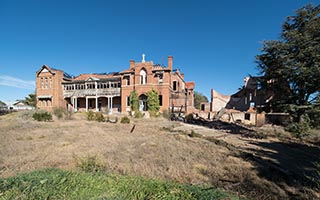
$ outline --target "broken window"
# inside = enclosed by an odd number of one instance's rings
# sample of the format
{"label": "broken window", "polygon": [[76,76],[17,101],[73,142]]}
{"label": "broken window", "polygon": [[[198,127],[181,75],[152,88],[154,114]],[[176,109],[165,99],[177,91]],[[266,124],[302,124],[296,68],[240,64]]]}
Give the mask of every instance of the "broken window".
{"label": "broken window", "polygon": [[204,111],[205,111],[205,104],[201,104],[201,110]]}
{"label": "broken window", "polygon": [[159,105],[162,106],[162,95],[159,95]]}
{"label": "broken window", "polygon": [[130,76],[125,76],[124,78],[126,82],[126,85],[130,85]]}
{"label": "broken window", "polygon": [[158,77],[159,78],[158,83],[161,84],[163,83],[163,75],[161,74],[159,74]]}
{"label": "broken window", "polygon": [[177,91],[177,81],[173,81],[173,90],[176,91]]}

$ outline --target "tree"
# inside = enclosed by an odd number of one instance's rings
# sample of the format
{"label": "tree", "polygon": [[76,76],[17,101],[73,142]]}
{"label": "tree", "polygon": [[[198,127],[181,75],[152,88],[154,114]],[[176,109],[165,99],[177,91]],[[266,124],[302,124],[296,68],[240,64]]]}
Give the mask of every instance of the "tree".
{"label": "tree", "polygon": [[148,111],[155,112],[159,112],[160,106],[159,96],[157,92],[153,88],[150,92],[149,90],[146,95],[147,95],[147,101]]}
{"label": "tree", "polygon": [[202,94],[202,93],[195,91],[194,94],[194,106],[196,109],[200,109],[200,106],[201,102],[208,102],[208,101],[207,97]]}
{"label": "tree", "polygon": [[138,111],[139,109],[139,102],[138,93],[137,95],[136,91],[132,91],[130,94],[130,103],[131,111]]}
{"label": "tree", "polygon": [[36,107],[36,102],[37,104],[36,98],[36,94],[32,93],[30,94],[26,97],[25,98],[24,102],[28,105],[34,107]]}
{"label": "tree", "polygon": [[311,99],[319,94],[320,88],[320,16],[320,6],[307,5],[296,11],[296,16],[289,16],[283,24],[280,39],[269,41],[264,41],[262,49],[262,54],[257,56],[258,68],[262,76],[262,89],[273,92],[274,96],[269,105],[278,111],[285,111],[289,107],[285,105],[295,106],[295,110],[299,110],[298,119],[304,114],[304,110],[312,104]]}

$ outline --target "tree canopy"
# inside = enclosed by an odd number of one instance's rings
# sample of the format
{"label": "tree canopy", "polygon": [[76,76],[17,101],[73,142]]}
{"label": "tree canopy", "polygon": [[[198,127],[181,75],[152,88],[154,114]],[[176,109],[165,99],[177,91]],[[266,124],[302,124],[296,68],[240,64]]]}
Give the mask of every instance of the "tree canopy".
{"label": "tree canopy", "polygon": [[200,109],[200,106],[201,102],[208,102],[208,101],[207,97],[202,94],[202,93],[195,91],[194,94],[194,106],[196,109]]}
{"label": "tree canopy", "polygon": [[26,97],[25,98],[24,102],[28,105],[34,107],[36,107],[36,102],[37,104],[36,99],[36,94],[32,93],[30,94]]}
{"label": "tree canopy", "polygon": [[264,41],[262,49],[262,54],[256,57],[258,65],[258,68],[262,76],[262,88],[271,91],[275,94],[271,102],[271,106],[288,104],[299,106],[304,106],[313,104],[317,99],[320,89],[320,6],[307,5],[296,11],[296,15],[287,17],[286,21],[283,23],[281,36],[278,40]]}

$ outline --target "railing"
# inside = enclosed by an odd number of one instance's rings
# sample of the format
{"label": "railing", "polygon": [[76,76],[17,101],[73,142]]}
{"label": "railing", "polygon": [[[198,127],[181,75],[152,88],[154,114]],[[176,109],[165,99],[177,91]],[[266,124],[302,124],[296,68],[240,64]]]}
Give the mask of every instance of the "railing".
{"label": "railing", "polygon": [[64,90],[64,97],[77,97],[94,96],[101,96],[105,95],[116,96],[120,96],[120,88],[107,88],[102,89],[86,89],[68,90]]}

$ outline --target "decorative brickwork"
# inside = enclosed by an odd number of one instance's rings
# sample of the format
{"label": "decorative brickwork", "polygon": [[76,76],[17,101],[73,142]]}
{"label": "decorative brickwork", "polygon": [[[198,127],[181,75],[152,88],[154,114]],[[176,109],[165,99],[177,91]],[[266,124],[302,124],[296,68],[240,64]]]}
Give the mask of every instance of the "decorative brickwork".
{"label": "decorative brickwork", "polygon": [[194,82],[185,82],[183,73],[182,75],[179,70],[173,70],[173,57],[168,55],[168,67],[153,64],[152,61],[135,62],[134,60],[130,60],[130,64],[129,69],[119,72],[107,74],[81,74],[75,78],[60,70],[54,69],[44,64],[36,73],[36,83],[37,105],[38,108],[50,111],[55,107],[61,107],[69,110],[78,111],[86,111],[91,110],[109,112],[126,112],[131,110],[128,101],[131,91],[135,90],[139,97],[139,110],[148,110],[146,102],[146,94],[153,89],[157,91],[159,95],[160,105],[160,111],[164,111],[170,109],[181,109],[186,112],[192,112],[194,108]]}

